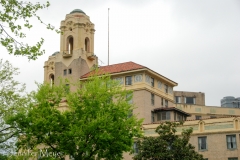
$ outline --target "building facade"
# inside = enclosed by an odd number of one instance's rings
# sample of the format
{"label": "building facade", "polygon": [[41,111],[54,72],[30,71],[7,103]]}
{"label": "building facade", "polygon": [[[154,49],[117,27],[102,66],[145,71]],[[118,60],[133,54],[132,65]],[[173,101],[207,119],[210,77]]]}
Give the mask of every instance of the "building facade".
{"label": "building facade", "polygon": [[[131,102],[135,107],[132,113],[145,120],[143,121],[143,129],[145,136],[156,136],[155,129],[161,121],[180,121],[185,120],[184,126],[177,129],[179,135],[182,128],[193,127],[193,134],[190,141],[196,148],[196,150],[209,160],[236,160],[240,155],[240,138],[240,121],[239,117],[240,113],[240,108],[226,108],[210,106],[205,106],[205,94],[200,92],[196,92],[174,91],[174,87],[179,85],[170,79],[142,65],[132,62],[128,62],[98,67],[98,59],[94,52],[94,25],[90,20],[89,16],[80,9],[76,9],[69,13],[61,23],[60,28],[63,33],[60,38],[60,51],[53,53],[44,64],[44,81],[53,85],[59,84],[61,78],[70,80],[70,82],[85,81],[94,73],[94,68],[99,68],[99,75],[107,73],[121,84],[124,89],[133,91],[133,98]],[[126,153],[123,159],[132,159],[132,155]],[[64,102],[59,106],[63,109],[67,109],[66,103]],[[68,83],[64,84],[72,90],[76,89]]]}
{"label": "building facade", "polygon": [[[98,65],[98,59],[96,55],[94,55],[94,31],[95,33],[94,24],[90,20],[89,16],[87,16],[81,9],[76,9],[66,15],[65,20],[61,21],[60,28],[62,33],[60,39],[60,50],[52,54],[44,64],[44,81],[53,84],[59,84],[60,78],[65,79],[76,82],[81,76],[88,72],[94,67]],[[70,84],[65,84],[68,85]],[[75,88],[70,88],[73,89]]]}
{"label": "building facade", "polygon": [[[177,84],[177,83],[163,76],[144,66],[137,64],[133,62],[124,62],[126,63],[121,63],[107,66],[99,67],[99,73],[102,74],[106,73],[110,74],[111,78],[117,80],[121,84],[124,89],[133,91],[133,95],[132,104],[137,107],[133,110],[133,114],[138,115],[138,118],[143,118],[145,123],[149,123],[154,122],[154,117],[153,110],[162,107],[166,107],[173,106],[174,102],[173,89]],[[95,72],[93,71],[81,76],[80,81],[84,81]]]}
{"label": "building facade", "polygon": [[[183,126],[177,128],[177,134],[180,136],[182,129],[186,129],[192,127],[193,129],[193,133],[190,139],[190,143],[195,146],[195,150],[201,154],[202,154],[205,159],[210,160],[238,160],[240,156],[240,138],[239,140],[240,134],[240,117],[227,117],[223,118],[212,119],[198,120],[189,120],[185,121]],[[155,137],[158,134],[154,131],[159,124],[144,124],[143,128],[145,136],[151,136]],[[128,158],[130,159],[130,155]]]}
{"label": "building facade", "polygon": [[178,104],[196,105],[199,105],[204,106],[205,104],[205,94],[201,92],[194,92],[178,91],[174,91],[174,95],[175,103]]}

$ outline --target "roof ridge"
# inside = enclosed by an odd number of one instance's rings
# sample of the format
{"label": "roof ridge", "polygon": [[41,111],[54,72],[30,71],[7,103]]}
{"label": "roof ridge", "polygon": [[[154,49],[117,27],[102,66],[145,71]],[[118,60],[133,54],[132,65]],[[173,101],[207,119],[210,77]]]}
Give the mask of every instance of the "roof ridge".
{"label": "roof ridge", "polygon": [[[120,63],[104,66],[102,66],[98,67],[98,68],[100,72],[97,74],[100,75],[106,73],[115,73],[127,71],[142,69],[146,68],[148,68],[144,66],[131,61],[127,62]],[[95,69],[91,71],[90,71],[87,73],[81,76],[80,78],[86,78],[91,75],[90,74],[95,72],[97,70]]]}
{"label": "roof ridge", "polygon": [[[111,66],[124,64],[129,63],[133,63],[139,65],[143,67],[145,67],[145,66],[139,64],[132,61],[128,61],[128,62],[117,63],[109,65],[101,66],[98,68]],[[147,68],[148,67],[146,67],[146,68]]]}

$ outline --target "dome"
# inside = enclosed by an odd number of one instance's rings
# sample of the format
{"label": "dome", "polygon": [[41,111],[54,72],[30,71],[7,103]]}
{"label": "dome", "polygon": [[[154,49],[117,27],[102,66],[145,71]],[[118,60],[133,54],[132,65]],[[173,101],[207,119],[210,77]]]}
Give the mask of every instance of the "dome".
{"label": "dome", "polygon": [[81,13],[85,14],[85,12],[84,12],[80,9],[74,9],[74,10],[70,12],[70,14],[77,13]]}
{"label": "dome", "polygon": [[53,53],[52,56],[54,56],[59,53],[61,52],[57,51]]}
{"label": "dome", "polygon": [[225,99],[229,99],[227,100],[234,99],[236,98],[232,96],[227,96],[225,97],[223,98]]}

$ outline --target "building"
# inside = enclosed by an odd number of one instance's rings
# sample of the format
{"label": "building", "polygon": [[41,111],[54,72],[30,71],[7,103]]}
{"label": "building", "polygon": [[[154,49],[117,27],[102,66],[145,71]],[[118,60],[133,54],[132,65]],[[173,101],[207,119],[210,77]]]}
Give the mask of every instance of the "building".
{"label": "building", "polygon": [[[191,136],[190,143],[195,146],[195,150],[201,154],[202,154],[205,159],[210,160],[238,160],[240,156],[239,148],[240,144],[240,124],[239,126],[240,117],[239,116],[235,117],[225,117],[213,119],[195,120],[189,120],[185,121],[183,126],[177,129],[177,133],[179,136],[182,130],[191,127],[193,128],[193,133]],[[158,124],[144,124],[143,128],[145,136],[157,136],[155,130]]]}
{"label": "building", "polygon": [[174,95],[175,103],[178,104],[188,104],[205,106],[205,94],[201,92],[194,92],[178,91],[174,91]]}
{"label": "building", "polygon": [[222,100],[221,98],[221,107],[237,108],[240,108],[240,97],[236,98],[232,96],[226,96],[225,98],[224,96]]}
{"label": "building", "polygon": [[[99,68],[99,74],[108,73],[112,79],[118,80],[124,89],[133,91],[133,98],[131,102],[136,106],[133,113],[144,119],[143,126],[143,130],[146,136],[156,136],[154,130],[158,125],[159,122],[166,121],[173,121],[186,120],[183,127],[178,129],[180,130],[185,127],[193,127],[194,132],[190,142],[196,146],[196,150],[202,154],[209,160],[235,160],[240,157],[238,149],[240,146],[239,141],[240,131],[239,120],[240,108],[226,108],[210,106],[205,106],[205,94],[200,92],[194,92],[174,91],[174,87],[178,85],[176,82],[152,70],[145,66],[132,62],[127,62],[105,66],[98,67],[98,59],[94,52],[94,26],[89,17],[81,9],[76,9],[66,15],[65,20],[61,21],[60,29],[63,33],[60,38],[60,51],[52,54],[44,64],[44,81],[53,84],[59,84],[59,78],[66,78],[73,82],[79,81],[85,81],[95,71],[91,68]],[[132,156],[127,153],[123,156],[127,159],[132,159]],[[64,84],[72,90],[76,89],[69,84]],[[63,102],[62,107],[66,107]]]}
{"label": "building", "polygon": [[[124,62],[126,63],[121,63],[107,66],[99,67],[100,73],[106,73],[110,74],[111,78],[118,80],[125,90],[133,90],[133,97],[132,102],[137,108],[133,110],[133,114],[138,115],[138,118],[143,118],[145,123],[149,123],[154,122],[155,113],[154,109],[165,107],[173,106],[174,102],[173,93],[173,87],[177,85],[177,83],[163,76],[144,66],[137,64],[133,62]],[[94,71],[93,71],[81,76],[80,80],[83,81],[87,79]]]}
{"label": "building", "polygon": [[[86,80],[90,76],[92,72],[90,72],[91,68],[98,66],[97,57],[94,53],[94,24],[90,20],[90,19],[82,10],[76,9],[66,15],[65,20],[62,21],[60,28],[63,33],[60,39],[60,52],[56,52],[50,56],[48,60],[44,64],[44,81],[54,84],[59,84],[59,77],[68,79],[71,81],[76,82],[79,80]],[[99,67],[100,73],[109,73],[113,79],[120,81],[120,82],[126,90],[133,90],[133,97],[132,101],[137,108],[133,112],[134,114],[138,114],[140,118],[144,118],[144,123],[151,123],[153,119],[152,109],[163,107],[173,106],[174,102],[173,87],[177,86],[177,83],[144,66],[131,62],[121,63],[107,66]],[[70,86],[71,90],[74,90],[73,86]]]}
{"label": "building", "polygon": [[[60,39],[60,51],[53,53],[44,64],[44,81],[51,83],[59,84],[59,77],[66,78],[73,81],[77,81],[81,76],[90,71],[91,68],[98,65],[98,58],[94,54],[94,31],[95,33],[94,24],[90,20],[89,16],[86,15],[81,9],[76,9],[66,15],[65,20],[61,21],[60,28],[62,33]],[[73,89],[75,88],[70,88]]]}

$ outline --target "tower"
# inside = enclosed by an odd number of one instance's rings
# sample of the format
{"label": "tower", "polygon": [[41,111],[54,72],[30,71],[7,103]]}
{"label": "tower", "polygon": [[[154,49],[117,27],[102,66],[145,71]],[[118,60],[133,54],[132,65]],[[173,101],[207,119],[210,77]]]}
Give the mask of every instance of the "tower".
{"label": "tower", "polygon": [[62,33],[60,36],[60,51],[53,53],[44,64],[44,81],[53,84],[59,84],[59,78],[67,79],[73,82],[77,82],[79,80],[80,76],[90,71],[93,66],[97,65],[98,60],[94,53],[94,31],[95,33],[94,24],[90,20],[89,16],[86,15],[81,9],[76,9],[66,15],[65,20],[61,21],[60,29]]}

